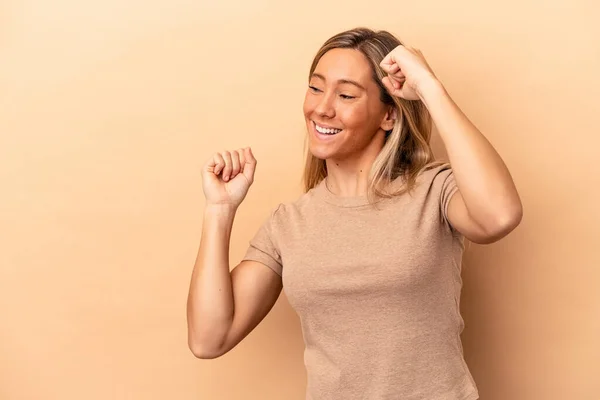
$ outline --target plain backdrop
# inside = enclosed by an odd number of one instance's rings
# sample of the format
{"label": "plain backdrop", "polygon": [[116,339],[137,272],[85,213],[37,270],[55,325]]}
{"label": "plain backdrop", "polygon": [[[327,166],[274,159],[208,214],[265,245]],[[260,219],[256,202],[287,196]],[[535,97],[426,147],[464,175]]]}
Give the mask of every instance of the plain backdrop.
{"label": "plain backdrop", "polygon": [[[336,32],[359,26],[390,30],[409,45],[419,48],[456,102],[494,145],[510,168],[524,203],[524,221],[508,238],[489,246],[469,245],[464,258],[462,311],[466,326],[463,336],[466,359],[484,400],[596,400],[600,398],[600,248],[600,170],[598,163],[600,97],[600,7],[593,0],[515,1],[307,1],[299,2],[251,1],[133,0],[75,1],[5,0],[0,3],[0,377],[0,400],[140,399],[304,400],[303,342],[298,318],[282,295],[269,315],[238,347],[217,360],[198,360],[188,351],[185,308],[189,281],[200,238],[204,200],[199,169],[213,152],[251,145],[258,160],[256,180],[236,217],[231,245],[231,269],[237,264],[260,223],[279,202],[291,201],[300,196],[305,134],[302,107],[310,61],[322,43]],[[437,135],[432,139],[437,155],[444,157],[444,146]]]}

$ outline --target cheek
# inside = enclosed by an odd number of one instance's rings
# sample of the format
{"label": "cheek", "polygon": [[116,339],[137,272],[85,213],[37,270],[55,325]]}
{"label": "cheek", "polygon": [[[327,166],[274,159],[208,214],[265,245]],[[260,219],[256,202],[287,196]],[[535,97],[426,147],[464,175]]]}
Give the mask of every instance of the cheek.
{"label": "cheek", "polygon": [[338,117],[347,128],[351,128],[358,129],[365,128],[369,121],[368,113],[364,106],[357,105],[349,105],[351,106],[341,107],[338,110]]}
{"label": "cheek", "polygon": [[308,117],[313,111],[315,107],[314,106],[314,101],[311,96],[307,93],[304,100],[303,107],[303,111],[305,116]]}

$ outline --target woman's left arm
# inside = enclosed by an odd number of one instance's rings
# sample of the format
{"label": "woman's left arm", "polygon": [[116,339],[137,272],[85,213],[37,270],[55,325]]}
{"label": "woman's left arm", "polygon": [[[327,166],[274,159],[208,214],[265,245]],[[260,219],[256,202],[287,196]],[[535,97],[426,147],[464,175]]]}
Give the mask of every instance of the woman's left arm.
{"label": "woman's left arm", "polygon": [[385,57],[379,66],[389,75],[383,78],[383,84],[392,95],[408,100],[421,100],[427,108],[438,130],[446,148],[451,166],[454,172],[458,190],[452,197],[448,209],[448,219],[451,225],[468,239],[476,243],[485,244],[495,242],[510,233],[521,222],[523,210],[520,198],[510,173],[502,159],[491,144],[466,116],[452,99],[427,63],[421,51],[413,48],[400,45]]}
{"label": "woman's left arm", "polygon": [[456,104],[439,81],[433,77],[429,80],[422,81],[417,88],[416,92],[427,108],[446,148],[459,191],[451,198],[448,210],[448,218],[451,225],[471,241],[484,244],[494,242],[502,238],[515,229],[522,219],[523,211],[522,204],[511,174],[499,154],[485,137],[474,125]]}

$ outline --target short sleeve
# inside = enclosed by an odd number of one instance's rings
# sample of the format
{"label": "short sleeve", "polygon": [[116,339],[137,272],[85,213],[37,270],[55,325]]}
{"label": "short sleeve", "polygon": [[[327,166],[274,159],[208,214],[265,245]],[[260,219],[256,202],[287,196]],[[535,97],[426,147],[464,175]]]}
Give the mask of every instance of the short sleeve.
{"label": "short sleeve", "polygon": [[446,163],[440,169],[435,179],[439,179],[441,183],[439,202],[441,214],[444,222],[451,230],[454,230],[448,219],[448,210],[451,198],[458,190],[458,188],[454,174],[450,164]]}
{"label": "short sleeve", "polygon": [[265,265],[281,276],[283,267],[280,252],[277,245],[276,230],[276,221],[277,213],[281,206],[281,204],[272,211],[270,215],[261,225],[258,230],[249,242],[249,246],[242,260],[250,260],[259,262]]}

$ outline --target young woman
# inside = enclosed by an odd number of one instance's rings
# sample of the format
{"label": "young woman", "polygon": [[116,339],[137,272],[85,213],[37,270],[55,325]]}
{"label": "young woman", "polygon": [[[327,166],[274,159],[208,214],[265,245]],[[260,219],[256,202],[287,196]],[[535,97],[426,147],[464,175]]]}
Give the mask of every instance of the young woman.
{"label": "young woman", "polygon": [[[253,330],[272,308],[282,288],[299,316],[306,346],[304,359],[308,378],[306,399],[392,399],[469,400],[478,398],[477,388],[465,362],[460,337],[464,324],[459,309],[464,238],[480,244],[496,242],[514,229],[522,218],[522,204],[508,169],[494,148],[453,102],[419,50],[405,46],[389,32],[358,28],[335,35],[322,46],[311,65],[304,107],[309,146],[304,173],[305,193],[294,202],[278,205],[256,233],[241,263],[229,273],[229,240],[235,214],[253,181],[256,161],[249,148],[214,154],[202,170],[206,204],[201,244],[191,280],[188,302],[189,347],[198,358],[215,358],[229,351]],[[429,143],[431,119],[436,124],[451,163],[435,162]]]}

